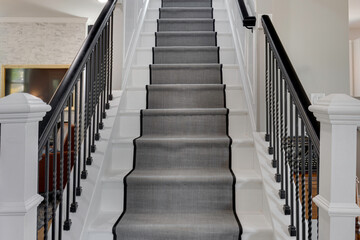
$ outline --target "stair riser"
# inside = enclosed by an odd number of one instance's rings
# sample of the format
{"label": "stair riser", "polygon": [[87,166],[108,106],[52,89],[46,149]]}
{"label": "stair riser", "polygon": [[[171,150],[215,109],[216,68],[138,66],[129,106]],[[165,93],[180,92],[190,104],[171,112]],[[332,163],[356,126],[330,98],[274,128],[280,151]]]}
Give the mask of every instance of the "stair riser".
{"label": "stair riser", "polygon": [[235,171],[240,171],[250,169],[254,169],[255,167],[254,148],[253,144],[249,144],[249,143],[239,145],[235,143],[233,143],[232,148],[232,159],[231,157],[232,169]]}
{"label": "stair riser", "polygon": [[[213,18],[215,19],[219,19],[224,20],[228,19],[226,10],[222,9],[214,9],[213,14]],[[147,11],[146,18],[148,20],[155,20],[159,18],[159,9],[157,8],[152,8]]]}
{"label": "stair riser", "polygon": [[[230,184],[212,182],[199,184],[195,182],[187,183],[178,183],[174,184],[165,182],[160,184],[150,184],[146,182],[141,183],[137,182],[134,184],[131,183],[131,178],[128,178],[127,205],[127,209],[133,213],[146,213],[143,211],[154,213],[159,213],[163,212],[168,213],[187,213],[206,212],[210,210],[215,211],[228,210],[232,210],[232,196],[231,175],[230,178]],[[186,196],[186,201],[184,201],[184,196]]]}
{"label": "stair riser", "polygon": [[[145,109],[146,107],[146,95],[147,93],[145,89],[143,90],[128,90],[124,96],[124,99],[126,104],[124,105],[126,109]],[[230,109],[245,109],[246,107],[245,98],[244,100],[243,91],[240,89],[234,89],[236,90],[229,89],[225,89],[226,97],[226,107]]]}
{"label": "stair riser", "polygon": [[[213,0],[212,7],[215,8],[225,8],[225,5],[224,0]],[[161,6],[161,0],[150,0],[149,4],[149,8],[160,8]]]}
{"label": "stair riser", "polygon": [[237,182],[235,187],[236,201],[236,211],[238,215],[245,214],[257,213],[261,213],[263,209],[263,199],[262,186],[261,182],[249,181],[245,181],[247,182]]}
{"label": "stair riser", "polygon": [[[223,21],[217,20],[219,21],[215,21],[215,31],[219,33],[227,33],[231,32],[231,28],[229,22],[230,21]],[[144,22],[142,32],[157,32],[157,21],[153,20],[148,20]]]}
{"label": "stair riser", "polygon": [[104,182],[102,183],[100,211],[107,212],[119,212],[119,214],[123,211],[124,191],[124,186],[122,181],[112,181],[110,182]]}
{"label": "stair riser", "polygon": [[166,0],[162,0],[162,6],[165,7],[211,7],[212,5],[212,0],[190,0],[178,1]]}
{"label": "stair riser", "polygon": [[[150,48],[155,46],[155,34],[143,34],[140,36],[139,43],[139,47],[146,47]],[[233,41],[231,35],[227,34],[223,34],[219,33],[218,35],[217,33],[217,46],[224,47],[234,47]]]}
{"label": "stair riser", "polygon": [[[219,88],[213,89],[195,90],[197,89],[169,89],[165,90],[160,88],[153,89],[150,84],[148,91],[148,105],[148,109],[156,109],[179,108],[220,108],[225,107],[225,94],[224,89]],[[224,87],[220,85],[222,88]]]}
{"label": "stair riser", "polygon": [[179,19],[192,18],[202,18],[206,19],[213,18],[213,10],[211,9],[203,9],[199,10],[190,8],[186,10],[180,10],[176,9],[176,10],[170,8],[166,9],[162,8],[160,10],[160,19],[166,19],[175,18]]}
{"label": "stair riser", "polygon": [[[142,67],[140,68],[133,68],[129,79],[129,86],[135,87],[140,86],[144,86],[149,84],[149,67]],[[232,85],[239,85],[240,83],[240,74],[238,69],[236,68],[228,68],[224,65],[222,72],[223,70],[223,84]]]}
{"label": "stair riser", "polygon": [[[221,144],[209,143],[201,143],[201,144],[189,141],[189,143],[183,142],[173,142],[173,141],[157,143],[146,143],[140,142],[136,144],[136,169],[184,169],[182,168],[193,169],[203,168],[205,163],[210,168],[221,168],[225,169],[229,168],[230,140],[229,141]],[[169,150],[171,150],[171,155],[169,155]]]}
{"label": "stair riser", "polygon": [[219,48],[215,47],[210,48],[171,48],[153,48],[153,64],[181,64],[186,63],[184,64],[191,63],[219,63]]}
{"label": "stair riser", "polygon": [[[131,140],[125,144],[124,142],[120,143],[117,142],[113,143],[111,165],[108,167],[112,170],[133,169],[133,160],[134,146]],[[231,153],[232,169],[235,171],[239,170],[239,171],[243,170],[252,169],[254,168],[254,150],[253,146],[233,144],[231,147]]]}
{"label": "stair riser", "polygon": [[165,136],[178,135],[182,136],[195,135],[221,135],[226,134],[227,130],[226,125],[226,115],[219,115],[206,114],[202,115],[159,115],[143,116],[142,121],[142,134],[146,136],[147,135],[158,135]]}
{"label": "stair riser", "polygon": [[[137,49],[135,57],[135,65],[148,65],[153,63],[153,56],[152,49],[150,48],[148,49]],[[221,49],[220,47],[220,54],[219,52],[220,58],[220,62],[223,64],[235,64],[237,63],[235,51],[233,48],[227,49],[229,48]],[[208,62],[211,63],[218,63],[217,59],[212,60],[214,61]],[[175,60],[177,59],[174,59],[174,63],[178,63],[180,62]],[[197,63],[193,61],[191,62],[185,62],[188,63]]]}
{"label": "stair riser", "polygon": [[[123,116],[119,115],[120,119],[119,124],[116,129],[114,137],[116,138],[127,137],[131,137],[135,138],[140,136],[140,113],[138,114],[129,115]],[[229,118],[229,133],[230,137],[235,138],[247,137],[251,134],[250,130],[250,126],[249,119],[247,114],[232,114],[230,111]]]}
{"label": "stair riser", "polygon": [[169,34],[163,35],[159,33],[156,38],[156,46],[216,46],[216,36],[215,34],[187,35],[183,33],[182,34],[170,35]]}

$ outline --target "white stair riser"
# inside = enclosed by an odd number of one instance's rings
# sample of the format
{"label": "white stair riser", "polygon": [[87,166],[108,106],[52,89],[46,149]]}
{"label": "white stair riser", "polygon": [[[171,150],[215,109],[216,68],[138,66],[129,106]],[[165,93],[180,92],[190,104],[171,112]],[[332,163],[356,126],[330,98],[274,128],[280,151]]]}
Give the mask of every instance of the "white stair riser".
{"label": "white stair riser", "polygon": [[[135,65],[147,65],[152,63],[153,55],[152,50],[151,48],[147,48],[145,49],[141,48],[136,50],[135,61]],[[220,63],[225,64],[236,64],[237,62],[236,58],[235,49],[231,48],[220,48]]]}
{"label": "white stair riser", "polygon": [[123,142],[119,143],[120,142],[115,142],[113,143],[112,152],[112,158],[110,166],[109,166],[112,171],[127,169],[133,169],[134,147],[132,140],[127,142]]}
{"label": "white stair riser", "polygon": [[[214,9],[213,16],[214,20],[215,19],[227,20],[228,18],[227,13],[225,9]],[[152,8],[147,11],[146,18],[148,20],[154,20],[159,19],[159,9],[157,8]]]}
{"label": "white stair riser", "polygon": [[[129,86],[133,87],[144,86],[149,84],[149,67],[147,66],[145,67],[137,67],[132,69],[131,74],[129,78]],[[223,75],[223,83],[229,85],[240,85],[241,80],[240,78],[240,74],[238,68],[232,68],[234,67],[229,68],[225,66],[223,66],[223,71],[222,69]]]}
{"label": "white stair riser", "polygon": [[119,212],[119,214],[123,211],[124,191],[124,185],[122,180],[120,181],[113,181],[109,182],[105,181],[102,184],[101,194],[100,211],[107,212]]}
{"label": "white stair riser", "polygon": [[[213,8],[217,9],[221,9],[225,8],[225,5],[224,0],[213,0]],[[161,6],[161,0],[150,0],[149,4],[149,8],[160,8]]]}
{"label": "white stair riser", "polygon": [[[108,167],[113,171],[127,169],[133,169],[133,159],[134,147],[133,142],[129,140],[130,141],[124,142],[113,142],[111,163]],[[249,170],[254,168],[254,146],[247,144],[235,144],[233,143],[231,151],[232,167],[233,171]]]}
{"label": "white stair riser", "polygon": [[[215,31],[221,33],[229,33],[231,30],[229,21],[225,20],[215,20]],[[155,20],[146,20],[143,25],[142,33],[149,32],[156,32],[157,30],[157,21]]]}
{"label": "white stair riser", "polygon": [[244,144],[240,145],[233,142],[231,152],[232,150],[232,157],[231,161],[232,165],[232,169],[235,171],[239,171],[249,169],[254,169],[255,164],[254,163],[254,155],[255,153],[253,144]]}
{"label": "white stair riser", "polygon": [[251,213],[261,213],[263,208],[263,199],[262,186],[261,182],[253,181],[245,181],[247,182],[242,182],[236,183],[235,187],[236,207],[236,211],[238,215],[242,214]]}
{"label": "white stair riser", "polygon": [[[145,109],[146,107],[146,91],[145,89],[143,90],[129,90],[124,94],[126,104],[125,105],[125,109]],[[244,95],[242,90],[240,89],[231,90],[233,89],[226,89],[226,107],[230,109],[245,109],[246,105]]]}
{"label": "white stair riser", "polygon": [[[139,41],[139,47],[146,47],[150,48],[155,46],[155,34],[153,33],[143,33],[145,34],[141,34]],[[221,47],[226,47],[226,48],[230,47],[234,47],[233,40],[230,34],[221,33],[217,35],[217,45]]]}
{"label": "white stair riser", "polygon": [[[120,117],[119,125],[114,130],[114,137],[117,138],[131,137],[134,138],[140,136],[140,110],[139,114],[123,115],[120,114],[119,119]],[[232,114],[230,111],[229,118],[229,133],[230,137],[235,138],[239,138],[246,137],[250,136],[250,126],[248,114],[244,113],[245,114]]]}

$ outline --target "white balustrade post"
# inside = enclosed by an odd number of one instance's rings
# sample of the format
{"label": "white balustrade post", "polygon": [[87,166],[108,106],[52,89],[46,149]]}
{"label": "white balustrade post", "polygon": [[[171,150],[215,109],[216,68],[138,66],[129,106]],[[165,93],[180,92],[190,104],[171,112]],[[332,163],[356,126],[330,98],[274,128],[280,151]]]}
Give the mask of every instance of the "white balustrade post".
{"label": "white balustrade post", "polygon": [[344,94],[333,94],[320,99],[316,104],[309,107],[321,124],[320,139],[320,167],[319,194],[313,200],[319,208],[319,239],[324,240],[355,239],[355,217],[360,215],[360,209],[355,202],[355,188],[356,184],[355,180],[356,170],[356,153],[357,129],[360,124],[360,101]]}
{"label": "white balustrade post", "polygon": [[12,239],[17,240],[36,239],[37,227],[37,207],[43,198],[37,194],[38,174],[38,125],[44,116],[46,112],[50,110],[50,106],[46,104],[40,99],[29,94],[23,93],[16,93],[0,99],[1,146],[0,151],[0,239]]}

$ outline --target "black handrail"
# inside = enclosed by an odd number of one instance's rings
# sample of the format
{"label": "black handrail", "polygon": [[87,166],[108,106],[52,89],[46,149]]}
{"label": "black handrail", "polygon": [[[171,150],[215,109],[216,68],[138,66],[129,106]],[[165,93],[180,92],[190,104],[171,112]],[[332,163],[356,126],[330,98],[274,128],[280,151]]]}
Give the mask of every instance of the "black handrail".
{"label": "black handrail", "polygon": [[320,125],[314,115],[308,109],[311,103],[304,89],[292,64],[275,29],[268,15],[262,15],[262,21],[263,27],[269,43],[274,53],[280,68],[288,85],[290,92],[299,111],[299,114],[303,119],[309,135],[312,139],[315,148],[319,151]]}
{"label": "black handrail", "polygon": [[72,63],[64,77],[50,101],[51,110],[47,112],[45,116],[39,125],[39,152],[45,145],[49,135],[51,134],[52,128],[56,123],[66,103],[73,88],[79,79],[78,77],[83,70],[85,65],[97,42],[103,30],[112,14],[116,4],[117,0],[109,0],[104,7],[83,44]]}
{"label": "black handrail", "polygon": [[[265,38],[265,91],[266,113],[266,129],[265,140],[269,142],[268,152],[272,157],[272,166],[277,169],[274,177],[276,182],[280,183],[279,195],[280,199],[284,199],[283,211],[285,215],[290,215],[289,224],[288,229],[290,236],[296,236],[311,240],[313,235],[313,213],[318,210],[313,206],[313,197],[319,193],[319,179],[320,165],[319,156],[320,144],[319,139],[320,125],[308,108],[311,105],[307,95],[283,46],[269,17],[265,15],[262,18],[262,24],[264,28]],[[320,222],[317,216],[317,224]],[[316,185],[317,189],[312,190]],[[312,178],[317,177],[317,180]]]}
{"label": "black handrail", "polygon": [[256,17],[254,16],[249,16],[246,6],[244,2],[244,0],[238,0],[238,1],[240,8],[243,20],[243,26],[249,29],[252,29],[255,25],[256,27]]}

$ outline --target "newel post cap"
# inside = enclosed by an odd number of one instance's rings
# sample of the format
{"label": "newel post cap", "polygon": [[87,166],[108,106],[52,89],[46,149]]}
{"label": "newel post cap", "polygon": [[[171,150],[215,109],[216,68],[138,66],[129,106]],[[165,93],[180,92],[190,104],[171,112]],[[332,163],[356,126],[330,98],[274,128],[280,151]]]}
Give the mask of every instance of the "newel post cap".
{"label": "newel post cap", "polygon": [[314,113],[315,116],[319,122],[335,124],[336,125],[360,125],[360,101],[348,95],[344,94],[331,94],[322,98],[315,104],[310,106],[309,110]]}
{"label": "newel post cap", "polygon": [[0,99],[0,123],[29,122],[41,121],[47,112],[51,110],[50,105],[46,104],[39,98],[27,93],[15,93]]}

